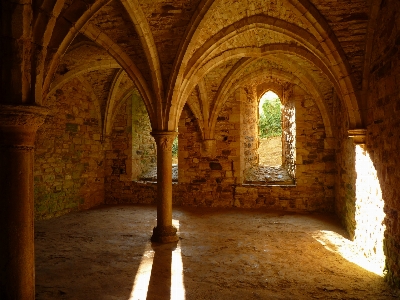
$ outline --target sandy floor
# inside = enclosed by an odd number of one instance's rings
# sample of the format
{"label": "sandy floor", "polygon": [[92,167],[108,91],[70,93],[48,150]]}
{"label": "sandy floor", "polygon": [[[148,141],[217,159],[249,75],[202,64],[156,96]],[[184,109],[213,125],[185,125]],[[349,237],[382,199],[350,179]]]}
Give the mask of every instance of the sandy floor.
{"label": "sandy floor", "polygon": [[396,299],[395,292],[390,290],[380,277],[343,258],[339,253],[348,241],[343,237],[344,233],[330,216],[291,214],[261,210],[186,208],[175,208],[173,217],[179,229],[180,242],[174,245],[151,245],[149,238],[156,220],[155,206],[107,206],[96,209],[70,214],[54,219],[36,222],[36,299],[175,299],[364,299]]}
{"label": "sandy floor", "polygon": [[282,165],[282,147],[281,136],[277,137],[274,137],[270,138],[260,139],[259,149],[259,165],[264,166],[278,166]]}

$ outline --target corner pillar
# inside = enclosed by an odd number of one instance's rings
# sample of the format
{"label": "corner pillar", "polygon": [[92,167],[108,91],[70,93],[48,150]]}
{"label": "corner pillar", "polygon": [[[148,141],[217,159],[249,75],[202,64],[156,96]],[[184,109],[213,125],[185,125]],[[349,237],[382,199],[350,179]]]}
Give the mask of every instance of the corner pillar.
{"label": "corner pillar", "polygon": [[43,122],[48,112],[45,108],[34,106],[24,106],[0,105],[0,236],[0,299],[16,299],[31,300],[35,299],[34,239],[34,197],[33,182],[34,148],[36,131]]}
{"label": "corner pillar", "polygon": [[151,242],[165,243],[169,243],[178,241],[178,236],[176,235],[177,229],[172,224],[172,144],[177,132],[171,131],[160,131],[150,133],[155,139],[157,146],[157,226],[153,230],[153,234],[151,238]]}

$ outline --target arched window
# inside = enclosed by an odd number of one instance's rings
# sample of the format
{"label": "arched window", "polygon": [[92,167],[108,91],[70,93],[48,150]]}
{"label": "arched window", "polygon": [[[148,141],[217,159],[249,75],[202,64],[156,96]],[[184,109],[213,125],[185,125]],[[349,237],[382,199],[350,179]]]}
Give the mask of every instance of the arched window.
{"label": "arched window", "polygon": [[259,104],[259,166],[282,166],[282,106],[281,101],[277,94],[271,91],[267,91],[261,98]]}
{"label": "arched window", "polygon": [[244,183],[271,185],[292,185],[295,181],[295,162],[296,136],[295,109],[294,100],[290,93],[284,91],[280,96],[268,89],[258,100],[258,116],[257,120],[258,124],[258,135],[257,160],[253,160],[248,153],[253,153],[250,151],[246,151],[252,144],[248,142],[244,143],[245,150],[244,152],[246,165],[244,171]]}

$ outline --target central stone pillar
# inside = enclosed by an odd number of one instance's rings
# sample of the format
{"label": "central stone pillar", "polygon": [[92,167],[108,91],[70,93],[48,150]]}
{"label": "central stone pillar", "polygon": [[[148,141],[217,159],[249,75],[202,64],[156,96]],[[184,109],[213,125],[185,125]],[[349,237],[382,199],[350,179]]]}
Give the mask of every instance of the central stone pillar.
{"label": "central stone pillar", "polygon": [[155,139],[157,146],[157,226],[153,230],[153,234],[151,238],[151,242],[164,243],[169,243],[178,241],[178,236],[176,235],[177,229],[172,224],[172,143],[178,132],[166,131],[158,131],[150,133]]}
{"label": "central stone pillar", "polygon": [[35,135],[39,126],[43,123],[48,110],[44,108],[33,106],[18,106],[0,105],[0,299],[12,299],[31,300],[35,299],[34,239],[34,200],[33,177]]}

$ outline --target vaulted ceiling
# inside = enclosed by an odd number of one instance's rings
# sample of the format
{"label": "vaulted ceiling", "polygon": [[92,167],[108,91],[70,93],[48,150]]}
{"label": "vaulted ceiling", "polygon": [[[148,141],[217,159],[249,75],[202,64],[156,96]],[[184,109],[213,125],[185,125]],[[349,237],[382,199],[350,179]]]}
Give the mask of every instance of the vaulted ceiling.
{"label": "vaulted ceiling", "polygon": [[35,23],[33,33],[36,43],[42,46],[37,56],[36,85],[42,96],[36,102],[44,104],[48,95],[73,78],[78,77],[84,85],[91,89],[99,104],[104,128],[111,119],[119,102],[135,90],[141,94],[147,108],[154,130],[175,130],[183,105],[188,104],[198,119],[201,127],[206,132],[211,126],[228,95],[241,85],[246,84],[257,86],[273,78],[299,85],[316,99],[327,125],[332,117],[333,95],[334,91],[347,109],[350,128],[362,125],[362,109],[365,105],[361,96],[365,78],[364,71],[368,66],[369,25],[371,4],[368,0],[171,0],[43,0],[34,13]]}

